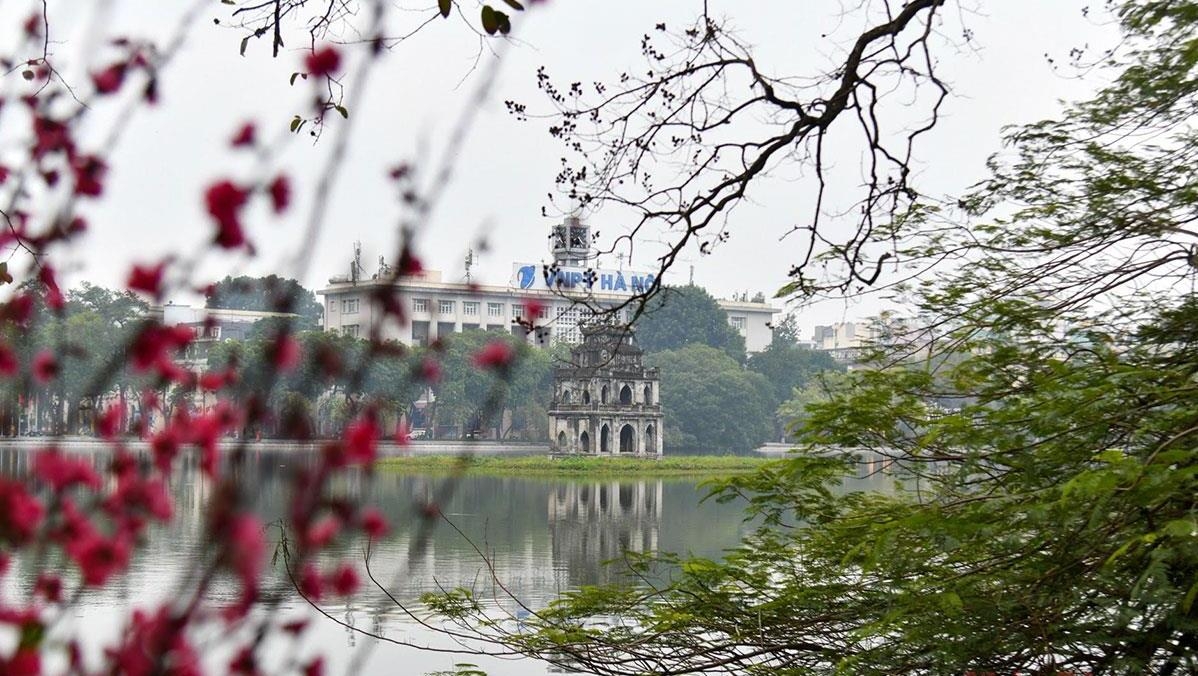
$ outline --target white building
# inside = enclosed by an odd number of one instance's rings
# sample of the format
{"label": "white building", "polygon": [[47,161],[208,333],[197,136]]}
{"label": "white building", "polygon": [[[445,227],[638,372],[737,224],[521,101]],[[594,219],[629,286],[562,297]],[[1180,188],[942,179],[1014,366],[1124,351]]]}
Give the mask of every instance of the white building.
{"label": "white building", "polygon": [[[425,345],[438,338],[471,329],[513,333],[541,346],[557,343],[579,344],[582,339],[580,328],[593,314],[587,307],[614,308],[654,283],[654,274],[624,269],[612,270],[593,267],[597,257],[591,245],[590,228],[572,217],[551,232],[552,264],[515,263],[509,285],[484,285],[444,280],[440,271],[426,271],[392,282],[384,263],[370,278],[362,274],[332,277],[328,286],[315,292],[324,299],[325,329],[365,338],[376,325],[383,340],[395,340],[407,345]],[[745,337],[748,352],[763,351],[772,339],[771,318],[778,310],[765,303],[720,300],[730,324]],[[377,298],[393,294],[401,304],[407,321],[404,325],[386,320]],[[620,321],[632,319],[633,306],[622,309]],[[530,335],[517,319],[538,327]],[[538,317],[529,317],[529,307],[539,307]]]}

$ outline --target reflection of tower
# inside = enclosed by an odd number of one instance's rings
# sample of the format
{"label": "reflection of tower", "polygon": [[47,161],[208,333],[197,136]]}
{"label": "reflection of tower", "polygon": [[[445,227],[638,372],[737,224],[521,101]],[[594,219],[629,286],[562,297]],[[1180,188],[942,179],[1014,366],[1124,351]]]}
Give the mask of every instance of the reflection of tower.
{"label": "reflection of tower", "polygon": [[659,481],[624,482],[614,481],[561,484],[548,497],[548,515],[553,559],[556,566],[567,571],[572,585],[605,583],[624,570],[618,562],[608,566],[602,563],[623,557],[624,552],[648,553],[657,552],[662,503],[663,484]]}

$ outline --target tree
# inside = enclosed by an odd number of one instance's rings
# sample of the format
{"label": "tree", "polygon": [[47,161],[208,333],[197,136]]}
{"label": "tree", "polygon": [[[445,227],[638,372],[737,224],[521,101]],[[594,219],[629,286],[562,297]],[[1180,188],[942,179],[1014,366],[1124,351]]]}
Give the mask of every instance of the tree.
{"label": "tree", "polygon": [[697,450],[727,452],[746,452],[759,446],[771,437],[774,406],[771,400],[770,384],[760,375],[746,370],[732,358],[720,350],[709,346],[692,343],[675,350],[646,354],[646,365],[659,368],[661,373],[661,403],[665,417],[665,431],[663,442],[668,450]]}
{"label": "tree", "polygon": [[727,317],[713,297],[701,287],[691,285],[665,288],[645,307],[645,313],[637,322],[637,341],[646,352],[653,352],[676,349],[692,343],[711,346],[721,350],[738,363],[743,363],[745,358],[745,344],[743,336],[729,325]]}
{"label": "tree", "polygon": [[[770,401],[774,411],[793,396],[793,392],[802,389],[825,372],[841,372],[845,368],[837,363],[825,352],[803,348],[778,336],[776,331],[774,339],[765,350],[750,357],[747,363],[748,370],[763,376],[770,384]],[[788,415],[780,411],[775,418],[774,437],[780,437],[787,424]]]}
{"label": "tree", "polygon": [[[847,374],[840,385],[806,401],[798,437],[808,451],[717,487],[718,499],[745,498],[761,525],[722,561],[653,556],[631,561],[634,582],[675,570],[665,585],[630,584],[572,591],[514,633],[482,632],[519,650],[599,673],[1116,673],[1191,673],[1198,665],[1198,501],[1198,390],[1194,386],[1198,350],[1194,213],[1198,195],[1191,188],[1198,143],[1192,120],[1198,101],[1192,28],[1198,3],[1122,2],[1113,7],[1124,36],[1118,47],[1100,57],[1105,83],[1092,99],[1070,106],[1062,117],[1010,130],[1010,153],[991,160],[992,177],[960,201],[961,212],[926,204],[887,227],[900,258],[915,269],[945,259],[961,262],[896,292],[920,310],[921,329],[869,352],[867,367]],[[829,489],[880,456],[901,479],[894,493],[834,492]],[[479,613],[468,594],[436,599],[449,616],[474,619]],[[947,395],[962,403],[951,411],[934,403]],[[618,617],[620,621],[596,628],[595,617]],[[809,290],[800,280],[789,291]]]}
{"label": "tree", "polygon": [[251,310],[255,311],[292,313],[301,316],[297,330],[320,329],[323,316],[323,307],[312,292],[301,285],[295,280],[282,278],[272,274],[264,277],[228,276],[212,286],[206,300],[206,307],[216,309]]}

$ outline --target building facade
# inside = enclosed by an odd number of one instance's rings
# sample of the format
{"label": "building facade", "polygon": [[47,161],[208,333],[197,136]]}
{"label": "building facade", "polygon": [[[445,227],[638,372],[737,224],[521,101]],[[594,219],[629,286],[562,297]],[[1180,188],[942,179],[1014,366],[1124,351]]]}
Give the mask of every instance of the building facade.
{"label": "building facade", "polygon": [[[385,263],[372,275],[359,274],[360,264],[352,264],[351,274],[331,277],[328,286],[315,292],[323,298],[325,329],[366,338],[375,327],[383,340],[394,340],[409,346],[421,346],[449,335],[472,329],[512,333],[540,347],[558,343],[579,344],[582,340],[581,327],[595,316],[591,308],[613,309],[653,284],[655,275],[634,270],[598,268],[589,227],[570,217],[563,224],[555,226],[550,234],[552,263],[514,263],[512,276],[507,285],[485,285],[445,280],[439,271],[425,271],[393,281]],[[763,302],[719,300],[730,324],[744,336],[749,353],[763,351],[772,340],[771,319],[779,310]],[[386,320],[381,306],[375,299],[389,294],[399,300],[407,320],[403,325]],[[630,321],[634,310],[630,305],[614,320]],[[532,307],[537,309],[537,317],[530,316]],[[525,327],[531,324],[537,328],[530,332]]]}
{"label": "building facade", "polygon": [[658,369],[643,366],[643,350],[636,346],[632,329],[609,325],[583,326],[584,342],[572,348],[570,364],[555,368],[553,397],[549,412],[550,443],[552,454],[628,455],[659,457],[662,453],[662,409],[660,403],[660,383]]}

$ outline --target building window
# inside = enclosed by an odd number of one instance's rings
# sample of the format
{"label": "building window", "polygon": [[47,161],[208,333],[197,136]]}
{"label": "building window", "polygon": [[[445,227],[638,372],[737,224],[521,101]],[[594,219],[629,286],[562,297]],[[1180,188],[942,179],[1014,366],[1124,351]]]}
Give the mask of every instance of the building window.
{"label": "building window", "polygon": [[360,300],[356,298],[352,299],[342,299],[342,314],[351,314],[358,313],[359,311]]}
{"label": "building window", "polygon": [[221,326],[216,325],[205,327],[203,333],[206,338],[219,339],[221,336]]}
{"label": "building window", "polygon": [[359,337],[359,324],[351,324],[342,326],[342,331],[344,335],[352,337]]}
{"label": "building window", "polygon": [[477,316],[479,313],[479,302],[475,301],[463,301],[463,314],[467,316]]}
{"label": "building window", "polygon": [[512,313],[514,317],[518,319],[524,317],[525,309],[524,304],[512,304]]}
{"label": "building window", "polygon": [[440,314],[453,314],[455,311],[455,301],[449,300],[440,300],[438,303],[438,310]]}
{"label": "building window", "polygon": [[413,306],[412,308],[414,313],[428,313],[428,299],[422,298],[415,298],[412,300]]}
{"label": "building window", "polygon": [[745,316],[730,316],[729,320],[732,327],[739,331],[743,331],[745,327]]}
{"label": "building window", "polygon": [[545,305],[540,308],[539,318],[544,319],[548,319],[550,315],[550,307],[547,305]]}
{"label": "building window", "polygon": [[503,304],[495,302],[488,302],[487,307],[489,317],[503,317]]}

